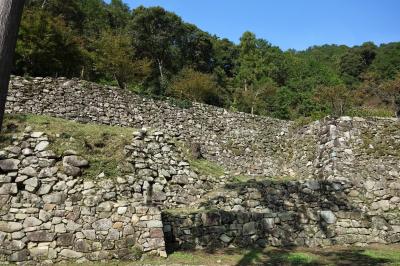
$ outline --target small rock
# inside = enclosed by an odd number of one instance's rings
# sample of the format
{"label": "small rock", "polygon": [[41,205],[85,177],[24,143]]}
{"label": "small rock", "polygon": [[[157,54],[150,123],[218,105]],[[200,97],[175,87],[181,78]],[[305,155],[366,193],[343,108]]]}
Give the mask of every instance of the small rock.
{"label": "small rock", "polygon": [[25,190],[30,191],[28,192],[32,192],[36,190],[39,184],[39,182],[37,178],[35,177],[31,178],[30,178],[24,181],[23,184],[25,184]]}
{"label": "small rock", "polygon": [[13,222],[8,222],[0,221],[0,230],[1,232],[12,233],[21,230],[23,227],[21,223]]}
{"label": "small rock", "polygon": [[24,220],[23,227],[25,228],[30,227],[34,227],[38,226],[42,224],[42,221],[34,217],[28,217]]}
{"label": "small rock", "polygon": [[221,238],[219,239],[225,243],[228,243],[233,239],[229,237],[225,234],[223,234],[219,237]]}
{"label": "small rock", "polygon": [[20,161],[16,159],[7,159],[3,160],[0,160],[0,169],[5,172],[15,171],[18,170],[18,166],[20,163]]}
{"label": "small rock", "polygon": [[30,254],[28,250],[27,249],[23,249],[23,250],[15,252],[14,252],[10,255],[10,259],[8,259],[12,262],[18,262],[27,261],[28,259],[29,254]]}
{"label": "small rock", "polygon": [[36,145],[35,150],[35,151],[39,151],[39,152],[43,151],[49,146],[49,142],[47,141],[41,141]]}
{"label": "small rock", "polygon": [[104,178],[105,177],[105,173],[103,172],[102,172],[96,177],[100,178]]}
{"label": "small rock", "polygon": [[14,194],[18,193],[18,188],[16,183],[5,183],[7,184],[2,184],[0,187],[0,195],[7,195]]}
{"label": "small rock", "polygon": [[150,228],[162,228],[163,226],[162,222],[159,220],[152,220],[147,222],[147,227]]}
{"label": "small rock", "polygon": [[63,154],[65,156],[74,155],[78,155],[78,153],[74,150],[69,149],[69,150],[64,151]]}
{"label": "small rock", "polygon": [[328,210],[323,210],[325,211],[321,211],[320,214],[321,217],[326,223],[331,224],[335,223],[336,221],[336,217],[332,211]]}
{"label": "small rock", "polygon": [[65,198],[65,194],[62,192],[54,192],[54,193],[42,196],[44,203],[49,203],[60,204],[64,202]]}
{"label": "small rock", "polygon": [[40,247],[36,247],[29,249],[30,253],[31,256],[36,257],[40,257],[47,258],[49,251],[49,247],[47,246],[38,246]]}
{"label": "small rock", "polygon": [[108,230],[112,227],[112,223],[110,219],[103,218],[105,219],[96,220],[92,225],[93,229],[95,229],[97,231],[104,231]]}
{"label": "small rock", "polygon": [[75,177],[80,175],[81,173],[81,172],[80,168],[74,166],[68,165],[64,165],[64,172],[66,175]]}
{"label": "small rock", "polygon": [[32,167],[26,167],[20,171],[20,175],[21,174],[31,177],[36,177],[37,175],[37,171]]}
{"label": "small rock", "polygon": [[256,223],[254,222],[248,222],[250,223],[245,223],[243,226],[243,235],[251,235],[255,234],[257,230],[256,229]]}
{"label": "small rock", "polygon": [[73,155],[69,155],[71,156],[65,156],[63,159],[63,165],[69,165],[77,167],[87,167],[89,164],[89,162],[81,157],[79,156]]}
{"label": "small rock", "polygon": [[84,181],[83,186],[84,189],[87,190],[95,187],[95,186],[94,182],[90,181]]}
{"label": "small rock", "polygon": [[27,235],[28,240],[34,242],[49,242],[53,241],[54,237],[54,233],[51,233],[47,231],[36,231],[34,232],[28,232]]}
{"label": "small rock", "polygon": [[26,148],[22,150],[22,154],[26,156],[32,155],[33,153],[33,152],[30,148]]}
{"label": "small rock", "polygon": [[39,219],[44,222],[46,222],[53,216],[50,213],[43,210],[40,210],[39,213]]}
{"label": "small rock", "polygon": [[38,195],[43,195],[47,194],[51,191],[52,187],[52,184],[42,184],[37,192]]}
{"label": "small rock", "polygon": [[44,133],[42,132],[32,132],[30,136],[33,138],[38,138],[42,137]]}
{"label": "small rock", "polygon": [[74,251],[75,250],[67,249],[63,249],[62,251],[61,249],[60,256],[67,258],[74,259],[76,259],[81,258],[83,255],[83,253]]}

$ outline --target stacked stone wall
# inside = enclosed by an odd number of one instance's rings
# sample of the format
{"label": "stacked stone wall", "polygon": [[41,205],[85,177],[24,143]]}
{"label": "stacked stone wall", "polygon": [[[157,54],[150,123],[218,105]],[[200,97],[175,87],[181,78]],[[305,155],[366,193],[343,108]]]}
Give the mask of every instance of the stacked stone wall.
{"label": "stacked stone wall", "polygon": [[132,179],[119,178],[115,180],[84,180],[80,175],[90,163],[72,151],[66,151],[64,155],[59,156],[49,149],[49,138],[42,132],[30,132],[29,127],[23,134],[14,137],[13,144],[0,151],[0,261],[20,262],[31,261],[45,261],[52,263],[65,260],[90,261],[118,259],[134,259],[139,251],[148,252],[166,256],[160,207],[146,206],[143,202],[131,197],[132,193]]}
{"label": "stacked stone wall", "polygon": [[[317,246],[400,242],[400,125],[397,119],[361,118],[326,118],[301,127],[290,122],[233,112],[195,103],[190,109],[182,109],[161,101],[150,100],[122,90],[77,80],[40,78],[30,79],[15,77],[12,81],[6,112],[42,114],[85,122],[137,127],[149,127],[156,130],[142,130],[135,133],[131,144],[125,147],[126,160],[130,165],[131,172],[114,180],[84,180],[80,175],[90,163],[70,150],[60,157],[49,150],[49,140],[45,133],[27,130],[20,136],[16,136],[12,145],[0,151],[0,259],[9,261],[46,260],[54,262],[66,259],[91,260],[133,257],[135,248],[165,256],[165,246],[176,246],[180,248],[213,248],[233,246],[282,246],[286,245]],[[227,172],[221,176],[206,176],[197,171],[177,143],[200,143],[202,156],[224,167]]]}

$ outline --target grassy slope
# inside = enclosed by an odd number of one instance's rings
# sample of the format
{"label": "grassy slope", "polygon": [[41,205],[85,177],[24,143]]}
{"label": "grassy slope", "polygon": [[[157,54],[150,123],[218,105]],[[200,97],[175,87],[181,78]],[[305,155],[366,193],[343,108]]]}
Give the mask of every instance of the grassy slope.
{"label": "grassy slope", "polygon": [[84,124],[63,119],[36,115],[7,115],[4,124],[4,131],[1,136],[1,147],[11,144],[11,137],[13,134],[23,132],[24,128],[28,126],[32,127],[34,131],[42,131],[49,135],[51,142],[51,149],[60,156],[66,150],[71,149],[76,151],[90,162],[90,166],[83,175],[87,178],[94,178],[102,172],[105,172],[105,177],[112,178],[122,174],[121,164],[125,158],[123,152],[124,146],[130,143],[134,129],[114,126],[110,126],[95,124]]}

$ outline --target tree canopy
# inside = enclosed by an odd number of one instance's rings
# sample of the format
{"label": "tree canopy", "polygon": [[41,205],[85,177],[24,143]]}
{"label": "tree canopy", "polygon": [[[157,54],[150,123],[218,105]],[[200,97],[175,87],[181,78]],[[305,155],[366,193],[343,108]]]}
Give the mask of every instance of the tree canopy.
{"label": "tree canopy", "polygon": [[16,52],[16,66],[13,72],[18,75],[78,77],[92,81],[116,84],[122,88],[159,97],[169,96],[221,106],[241,111],[287,119],[306,117],[316,118],[327,114],[340,115],[366,108],[377,108],[390,110],[397,108],[395,102],[399,101],[397,86],[400,69],[400,42],[377,45],[370,41],[353,47],[342,45],[331,45],[313,46],[304,51],[282,50],[251,32],[244,32],[238,44],[212,35],[185,21],[179,16],[160,7],[139,7],[132,10],[121,0],[113,0],[108,3],[102,0],[29,0],[24,12]]}

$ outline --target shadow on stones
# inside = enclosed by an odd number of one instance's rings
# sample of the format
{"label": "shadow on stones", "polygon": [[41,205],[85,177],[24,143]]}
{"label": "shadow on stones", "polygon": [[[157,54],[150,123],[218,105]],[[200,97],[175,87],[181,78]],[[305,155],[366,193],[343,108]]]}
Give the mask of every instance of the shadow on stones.
{"label": "shadow on stones", "polygon": [[358,265],[369,266],[385,265],[391,262],[391,260],[382,258],[374,258],[364,254],[363,255],[364,249],[359,249],[339,250],[335,251],[331,250],[323,251],[324,250],[314,251],[311,253],[299,253],[302,254],[309,254],[302,256],[296,256],[296,250],[289,248],[284,248],[280,249],[267,250],[257,249],[253,249],[246,252],[236,266],[255,265],[268,265],[272,266],[276,265],[285,266],[300,265],[315,266],[329,265],[346,266]]}
{"label": "shadow on stones", "polygon": [[[210,253],[232,246],[243,248],[255,247],[262,248],[269,246],[283,247],[287,248],[299,246],[325,246],[343,244],[338,242],[336,237],[335,224],[337,217],[362,220],[369,222],[369,217],[365,216],[357,205],[351,202],[346,193],[353,184],[336,181],[317,180],[299,181],[291,181],[265,180],[261,181],[249,180],[249,181],[226,184],[224,189],[226,193],[207,200],[200,205],[206,210],[200,212],[188,214],[163,214],[163,223],[171,225],[171,232],[165,234],[167,248],[170,253],[176,250],[191,250],[202,248]],[[227,206],[234,209],[231,192],[235,197],[242,199],[242,211],[223,211],[223,207]],[[325,219],[321,218],[320,211],[328,211],[331,216]],[[310,226],[318,229],[318,235],[314,236]],[[245,233],[245,223],[249,227]],[[245,206],[252,204],[257,206]],[[225,239],[220,239],[224,235]]]}

